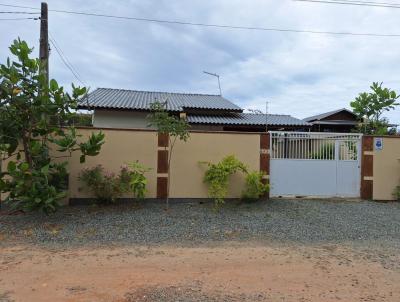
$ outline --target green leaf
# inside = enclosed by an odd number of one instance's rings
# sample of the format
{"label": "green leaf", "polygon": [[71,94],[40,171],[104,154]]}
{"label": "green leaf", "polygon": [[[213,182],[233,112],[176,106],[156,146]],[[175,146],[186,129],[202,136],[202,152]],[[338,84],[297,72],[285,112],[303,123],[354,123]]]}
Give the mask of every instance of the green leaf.
{"label": "green leaf", "polygon": [[24,162],[19,165],[19,169],[24,172],[28,170],[29,168],[29,164],[25,162]]}
{"label": "green leaf", "polygon": [[16,171],[16,162],[12,161],[10,161],[7,166],[7,170],[10,174],[11,173]]}
{"label": "green leaf", "polygon": [[41,172],[45,175],[48,175],[49,171],[49,165],[46,165],[41,168]]}
{"label": "green leaf", "polygon": [[50,90],[54,92],[54,91],[58,90],[59,87],[57,81],[53,79],[51,79],[49,85],[50,83]]}

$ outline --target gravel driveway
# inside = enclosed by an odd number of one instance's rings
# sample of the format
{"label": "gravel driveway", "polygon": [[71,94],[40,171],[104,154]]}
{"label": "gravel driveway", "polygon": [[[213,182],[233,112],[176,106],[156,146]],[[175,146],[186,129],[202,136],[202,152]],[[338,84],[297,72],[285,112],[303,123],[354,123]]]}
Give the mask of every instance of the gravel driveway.
{"label": "gravel driveway", "polygon": [[400,203],[355,202],[351,201],[291,200],[271,200],[245,204],[227,204],[219,211],[214,210],[212,204],[186,203],[172,204],[168,213],[164,209],[164,205],[155,203],[125,204],[106,206],[85,206],[65,207],[55,214],[48,217],[39,213],[12,216],[0,214],[0,244],[4,245],[17,242],[62,246],[93,244],[135,244],[148,245],[171,244],[186,245],[210,244],[223,241],[265,241],[271,243],[294,243],[309,244],[342,243],[370,245],[387,248],[400,248]]}

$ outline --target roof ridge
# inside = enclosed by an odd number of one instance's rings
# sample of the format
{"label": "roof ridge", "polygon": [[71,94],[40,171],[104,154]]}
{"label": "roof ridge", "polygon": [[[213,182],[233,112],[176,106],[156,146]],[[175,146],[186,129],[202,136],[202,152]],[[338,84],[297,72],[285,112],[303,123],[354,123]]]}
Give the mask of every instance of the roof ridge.
{"label": "roof ridge", "polygon": [[[265,115],[265,113],[255,113],[247,112],[243,112],[242,114],[257,115]],[[278,114],[268,113],[268,115],[279,116],[292,116],[289,114]]]}
{"label": "roof ridge", "polygon": [[218,96],[224,98],[222,95],[214,94],[196,93],[175,92],[159,91],[140,90],[132,89],[114,88],[101,87],[97,87],[96,90],[99,89],[115,90],[122,91],[140,92],[151,93],[159,93],[170,94],[187,95],[191,95],[210,96]]}

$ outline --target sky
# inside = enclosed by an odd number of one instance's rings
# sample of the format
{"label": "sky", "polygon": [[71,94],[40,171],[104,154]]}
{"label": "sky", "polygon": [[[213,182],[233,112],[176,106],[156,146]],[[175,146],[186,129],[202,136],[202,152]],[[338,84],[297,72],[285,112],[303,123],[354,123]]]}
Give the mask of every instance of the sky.
{"label": "sky", "polygon": [[[384,86],[400,92],[400,37],[372,37],[322,35],[299,33],[220,29],[93,17],[50,12],[49,19],[49,32],[68,60],[78,72],[82,80],[91,90],[101,87],[156,91],[219,94],[217,78],[206,75],[203,70],[220,74],[223,96],[245,109],[258,109],[265,112],[267,100],[269,113],[288,114],[301,118],[345,107],[361,92],[368,91],[372,82],[383,82]],[[350,6],[300,2],[289,0],[141,0],[98,1],[58,0],[48,2],[49,9],[68,10],[135,17],[242,26],[285,28],[305,30],[395,34],[400,34],[400,9]],[[0,62],[4,62],[9,55],[8,47],[18,36],[35,48],[34,54],[38,56],[39,32],[39,21],[29,20],[1,21]],[[79,83],[62,61],[52,45],[50,57],[50,76],[65,86]],[[7,4],[40,7],[40,1],[20,1],[0,0],[1,4]],[[400,124],[400,108],[385,114],[391,122]],[[0,11],[32,11],[27,9],[0,7]],[[12,17],[1,14],[0,18]]]}

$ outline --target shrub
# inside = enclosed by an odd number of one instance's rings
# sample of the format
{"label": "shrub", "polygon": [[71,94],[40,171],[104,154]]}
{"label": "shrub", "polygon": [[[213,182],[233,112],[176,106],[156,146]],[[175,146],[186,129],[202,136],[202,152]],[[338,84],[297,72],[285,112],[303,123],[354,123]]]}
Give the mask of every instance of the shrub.
{"label": "shrub", "polygon": [[134,162],[127,165],[121,170],[121,174],[124,179],[129,180],[129,186],[127,191],[132,192],[135,198],[140,199],[144,199],[145,195],[147,191],[146,187],[147,183],[147,178],[143,175],[147,172],[152,170],[141,165],[137,162]]}
{"label": "shrub", "polygon": [[209,196],[215,200],[215,204],[217,207],[223,204],[225,198],[227,194],[229,182],[229,177],[239,171],[247,173],[247,167],[241,162],[233,155],[231,155],[226,157],[216,164],[208,162],[200,162],[207,165],[208,167],[203,180],[209,187],[209,191],[208,189]]}
{"label": "shrub", "polygon": [[255,171],[248,173],[246,176],[246,187],[242,194],[242,198],[245,200],[254,200],[258,199],[263,196],[263,195],[269,191],[269,185],[263,183],[263,176],[266,175],[262,172]]}
{"label": "shrub", "polygon": [[77,108],[88,92],[85,87],[76,87],[72,84],[72,89],[64,89],[52,78],[49,82],[42,71],[40,58],[32,58],[33,49],[24,41],[17,39],[9,48],[16,61],[9,58],[0,66],[0,161],[7,159],[9,163],[6,171],[0,171],[0,193],[6,193],[5,203],[15,210],[29,211],[34,210],[40,210],[48,214],[55,212],[60,205],[59,201],[66,195],[67,159],[60,164],[60,158],[71,157],[74,152],[80,153],[80,163],[84,162],[87,156],[94,156],[98,155],[104,142],[104,134],[100,132],[91,134],[85,141],[72,125],[71,121],[78,117]]}
{"label": "shrub", "polygon": [[107,171],[100,165],[93,168],[88,168],[83,170],[80,175],[79,178],[96,197],[99,202],[109,203],[114,201],[125,193],[133,193],[134,198],[142,199],[145,197],[147,180],[144,175],[144,173],[150,170],[142,166],[137,162],[122,166],[118,174]]}
{"label": "shrub", "polygon": [[395,197],[397,201],[400,201],[400,186],[397,186],[394,191],[393,194],[394,198]]}

